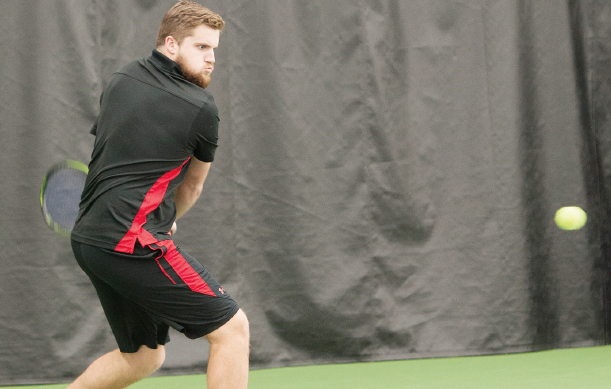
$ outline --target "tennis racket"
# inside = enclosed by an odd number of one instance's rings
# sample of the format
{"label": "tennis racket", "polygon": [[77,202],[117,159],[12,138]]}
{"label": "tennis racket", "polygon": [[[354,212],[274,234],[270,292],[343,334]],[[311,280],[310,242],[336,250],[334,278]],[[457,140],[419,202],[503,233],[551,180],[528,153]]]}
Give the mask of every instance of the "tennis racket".
{"label": "tennis racket", "polygon": [[80,198],[84,187],[88,171],[88,167],[84,164],[80,162],[72,160],[68,160],[54,165],[49,170],[43,180],[40,195],[40,202],[43,216],[47,224],[58,234],[65,237],[69,237],[78,215]]}

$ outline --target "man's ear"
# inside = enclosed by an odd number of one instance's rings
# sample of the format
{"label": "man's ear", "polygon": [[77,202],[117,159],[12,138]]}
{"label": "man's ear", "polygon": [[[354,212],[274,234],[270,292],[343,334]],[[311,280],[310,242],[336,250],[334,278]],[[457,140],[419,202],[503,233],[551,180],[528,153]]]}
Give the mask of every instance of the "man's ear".
{"label": "man's ear", "polygon": [[178,52],[179,45],[178,44],[176,40],[171,36],[167,36],[165,39],[165,45],[166,52],[172,56],[175,56]]}

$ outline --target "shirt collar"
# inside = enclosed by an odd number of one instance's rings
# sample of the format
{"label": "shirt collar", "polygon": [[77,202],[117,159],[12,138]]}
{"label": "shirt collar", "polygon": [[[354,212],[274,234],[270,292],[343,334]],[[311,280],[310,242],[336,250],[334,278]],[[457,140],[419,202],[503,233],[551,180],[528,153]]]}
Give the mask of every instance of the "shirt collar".
{"label": "shirt collar", "polygon": [[178,64],[174,61],[169,58],[159,51],[154,49],[150,58],[160,69],[166,72],[177,75],[181,77],[185,77],[184,76]]}

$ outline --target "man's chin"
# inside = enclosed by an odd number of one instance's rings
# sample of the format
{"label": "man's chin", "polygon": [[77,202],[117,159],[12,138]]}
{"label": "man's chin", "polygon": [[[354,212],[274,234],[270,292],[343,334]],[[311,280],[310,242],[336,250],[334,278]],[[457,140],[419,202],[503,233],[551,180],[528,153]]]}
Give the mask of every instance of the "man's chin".
{"label": "man's chin", "polygon": [[211,77],[210,73],[206,72],[202,72],[198,73],[192,72],[190,68],[187,66],[182,57],[179,56],[176,60],[176,62],[179,66],[185,78],[189,81],[205,89],[209,85],[211,81]]}
{"label": "man's chin", "polygon": [[185,74],[185,78],[189,81],[200,87],[204,89],[209,85],[211,81],[211,77],[208,75],[199,74],[197,75]]}
{"label": "man's chin", "polygon": [[200,78],[201,83],[197,84],[198,85],[201,87],[205,89],[210,83],[211,82],[211,78],[210,75],[205,75]]}

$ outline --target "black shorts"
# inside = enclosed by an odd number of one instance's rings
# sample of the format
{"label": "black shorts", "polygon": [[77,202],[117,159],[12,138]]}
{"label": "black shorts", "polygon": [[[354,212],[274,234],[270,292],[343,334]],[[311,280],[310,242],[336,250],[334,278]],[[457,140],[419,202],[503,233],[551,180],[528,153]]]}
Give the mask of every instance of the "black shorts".
{"label": "black shorts", "polygon": [[77,262],[92,281],[121,352],[134,353],[143,345],[154,349],[169,342],[169,325],[192,339],[206,335],[220,327],[232,318],[239,309],[237,304],[199,262],[186,253],[180,251],[171,241],[155,249],[136,244],[133,254],[126,254],[73,241],[72,246]]}

